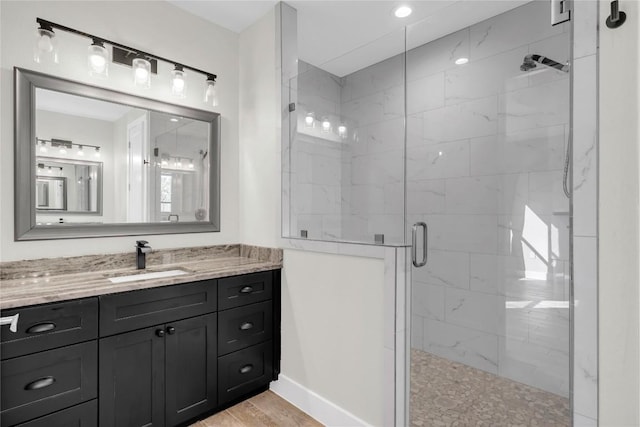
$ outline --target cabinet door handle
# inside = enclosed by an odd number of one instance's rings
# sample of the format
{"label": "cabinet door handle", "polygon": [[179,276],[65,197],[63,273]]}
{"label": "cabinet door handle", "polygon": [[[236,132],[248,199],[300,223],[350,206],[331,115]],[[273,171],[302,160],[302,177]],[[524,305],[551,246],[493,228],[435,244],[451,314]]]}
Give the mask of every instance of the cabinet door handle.
{"label": "cabinet door handle", "polygon": [[251,322],[245,322],[240,326],[240,330],[249,330],[253,328],[254,326],[255,325]]}
{"label": "cabinet door handle", "polygon": [[27,384],[24,388],[26,390],[36,390],[44,388],[50,386],[55,382],[55,378],[54,378],[50,376],[46,377],[40,378]]}
{"label": "cabinet door handle", "polygon": [[249,293],[253,291],[253,287],[251,286],[243,286],[245,287],[241,288],[239,292],[244,294]]}
{"label": "cabinet door handle", "polygon": [[176,330],[175,327],[170,326],[167,328],[167,332],[170,336],[171,335],[175,334]]}
{"label": "cabinet door handle", "polygon": [[56,324],[52,322],[44,322],[46,323],[42,323],[34,325],[30,327],[26,330],[26,333],[30,334],[34,334],[47,332],[52,330],[56,328]]}
{"label": "cabinet door handle", "polygon": [[9,325],[9,330],[14,333],[18,332],[17,331],[18,322],[19,318],[19,313],[14,314],[16,315],[4,317],[0,317],[0,325]]}
{"label": "cabinet door handle", "polygon": [[163,329],[157,329],[155,332],[156,336],[160,337],[161,338],[165,336],[165,330]]}
{"label": "cabinet door handle", "polygon": [[248,364],[240,368],[239,373],[241,374],[245,374],[251,372],[253,368],[253,366],[252,364]]}

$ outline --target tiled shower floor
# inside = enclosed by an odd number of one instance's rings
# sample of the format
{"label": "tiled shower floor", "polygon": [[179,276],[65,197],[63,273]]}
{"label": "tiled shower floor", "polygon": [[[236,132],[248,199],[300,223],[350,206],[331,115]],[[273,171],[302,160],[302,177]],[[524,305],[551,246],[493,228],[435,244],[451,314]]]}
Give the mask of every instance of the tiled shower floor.
{"label": "tiled shower floor", "polygon": [[570,426],[569,399],[560,396],[494,375],[489,373],[418,350],[411,349],[411,426],[439,427],[444,426],[529,426],[551,427]]}

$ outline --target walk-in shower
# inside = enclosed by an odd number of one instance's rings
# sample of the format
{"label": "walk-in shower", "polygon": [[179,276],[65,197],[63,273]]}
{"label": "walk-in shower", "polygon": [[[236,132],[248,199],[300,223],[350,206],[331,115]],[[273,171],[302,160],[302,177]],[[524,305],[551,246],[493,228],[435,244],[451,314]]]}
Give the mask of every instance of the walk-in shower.
{"label": "walk-in shower", "polygon": [[374,244],[383,235],[385,244],[414,246],[427,247],[428,262],[411,268],[409,396],[411,426],[476,425],[480,419],[488,425],[528,424],[533,419],[541,425],[571,426],[572,364],[572,253],[570,230],[574,210],[572,190],[572,74],[579,65],[571,60],[573,29],[571,21],[552,26],[548,2],[533,1],[489,14],[486,9],[513,2],[469,2],[465,6],[475,5],[478,18],[449,22],[447,12],[406,26],[354,50],[315,64],[300,54],[296,75],[287,82],[290,98],[284,100],[290,109],[287,181],[285,236]]}

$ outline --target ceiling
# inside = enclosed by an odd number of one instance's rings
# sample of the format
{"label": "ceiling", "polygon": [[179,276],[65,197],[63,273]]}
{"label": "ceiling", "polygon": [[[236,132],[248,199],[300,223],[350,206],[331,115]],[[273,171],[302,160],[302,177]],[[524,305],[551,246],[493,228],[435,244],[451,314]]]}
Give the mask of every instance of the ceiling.
{"label": "ceiling", "polygon": [[[409,48],[423,44],[519,6],[527,2],[520,0],[418,0],[408,1],[380,0],[376,1],[366,0],[345,1],[291,0],[286,2],[298,11],[298,47],[300,59],[341,77],[404,51],[404,26],[412,26],[416,29],[407,40]],[[266,14],[277,2],[272,0],[256,1],[167,0],[172,4],[237,33],[241,32]],[[412,5],[413,14],[401,20],[393,15],[393,9],[401,3]]]}

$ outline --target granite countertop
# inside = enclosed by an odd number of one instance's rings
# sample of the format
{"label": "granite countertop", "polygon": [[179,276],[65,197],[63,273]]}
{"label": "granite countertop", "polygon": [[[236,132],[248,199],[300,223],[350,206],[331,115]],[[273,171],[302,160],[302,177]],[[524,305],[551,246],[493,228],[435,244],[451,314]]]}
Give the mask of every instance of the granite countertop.
{"label": "granite countertop", "polygon": [[[227,245],[177,250],[158,251],[148,257],[146,270],[136,270],[135,265],[135,253],[102,255],[0,263],[0,309],[5,309],[149,288],[278,269],[282,267],[282,251],[278,249],[263,248],[243,245]],[[112,283],[108,278],[163,271],[184,270],[187,274],[171,277],[132,281],[123,283]]]}

